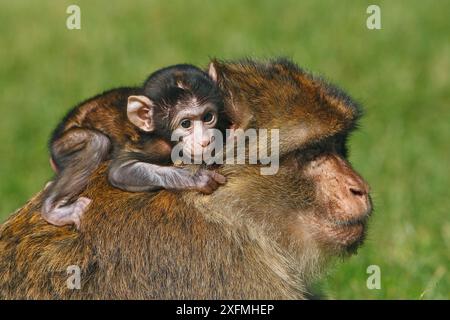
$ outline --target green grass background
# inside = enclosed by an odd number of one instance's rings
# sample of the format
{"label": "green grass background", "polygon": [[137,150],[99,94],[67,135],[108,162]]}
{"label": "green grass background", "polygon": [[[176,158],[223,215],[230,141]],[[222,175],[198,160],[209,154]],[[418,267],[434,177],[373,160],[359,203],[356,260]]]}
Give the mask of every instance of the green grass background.
{"label": "green grass background", "polygon": [[[351,162],[372,185],[375,211],[370,228],[368,240],[357,256],[337,265],[317,286],[326,297],[336,299],[423,299],[450,298],[450,233],[449,204],[450,82],[449,1],[244,1],[240,0],[208,1],[12,1],[0,0],[0,219],[3,220],[36,192],[51,178],[46,145],[51,130],[72,105],[103,90],[117,86],[138,84],[152,71],[166,65],[182,62],[206,65],[210,56],[223,58],[288,56],[307,69],[322,74],[345,89],[365,106],[366,114],[361,128],[351,139]],[[70,31],[65,28],[68,4],[78,4],[81,8],[82,29]],[[381,6],[382,30],[366,29],[366,7],[374,3]],[[373,264],[381,267],[382,290],[369,290],[366,286],[366,267]]]}

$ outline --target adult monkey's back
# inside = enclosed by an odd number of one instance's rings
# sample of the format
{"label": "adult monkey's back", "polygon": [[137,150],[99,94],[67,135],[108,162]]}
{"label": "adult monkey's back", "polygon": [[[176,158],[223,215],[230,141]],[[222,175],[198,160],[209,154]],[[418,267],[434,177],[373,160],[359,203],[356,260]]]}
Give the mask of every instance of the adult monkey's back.
{"label": "adult monkey's back", "polygon": [[[364,237],[366,221],[371,209],[367,185],[346,161],[346,139],[359,115],[359,110],[347,95],[319,80],[313,78],[288,61],[279,60],[266,63],[247,61],[236,63],[213,62],[217,77],[226,95],[226,102],[236,125],[242,128],[280,128],[280,167],[277,175],[261,176],[259,167],[252,165],[225,165],[220,171],[228,177],[228,183],[208,197],[194,192],[175,193],[165,190],[155,193],[126,193],[108,186],[104,167],[95,173],[84,195],[93,200],[83,220],[82,231],[78,232],[69,227],[60,228],[48,225],[40,218],[41,195],[37,196],[10,218],[0,229],[0,296],[4,298],[218,298],[267,298],[296,299],[305,297],[308,286],[330,257],[354,252]],[[67,270],[72,264],[81,267],[81,290],[67,289]]]}

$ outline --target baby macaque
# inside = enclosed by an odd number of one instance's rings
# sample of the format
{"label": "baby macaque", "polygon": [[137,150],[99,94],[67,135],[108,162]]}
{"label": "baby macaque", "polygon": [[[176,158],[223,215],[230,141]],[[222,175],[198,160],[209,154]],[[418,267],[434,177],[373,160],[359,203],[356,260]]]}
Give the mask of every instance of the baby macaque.
{"label": "baby macaque", "polygon": [[[64,119],[54,132],[50,141],[51,161],[52,167],[57,173],[56,179],[47,187],[42,212],[44,219],[50,223],[58,226],[74,224],[79,228],[81,216],[91,200],[85,197],[77,197],[85,187],[92,172],[105,160],[110,160],[108,180],[114,187],[133,192],[150,191],[164,188],[172,190],[197,190],[208,195],[227,181],[225,177],[213,171],[201,168],[194,172],[186,168],[174,166],[171,156],[173,147],[178,143],[182,144],[182,153],[192,158],[197,157],[213,144],[214,136],[211,129],[216,128],[224,132],[229,123],[224,114],[222,95],[213,78],[195,66],[183,64],[165,68],[155,72],[147,79],[142,88],[119,88],[103,93],[76,106]],[[181,142],[171,140],[173,134],[181,138]]]}

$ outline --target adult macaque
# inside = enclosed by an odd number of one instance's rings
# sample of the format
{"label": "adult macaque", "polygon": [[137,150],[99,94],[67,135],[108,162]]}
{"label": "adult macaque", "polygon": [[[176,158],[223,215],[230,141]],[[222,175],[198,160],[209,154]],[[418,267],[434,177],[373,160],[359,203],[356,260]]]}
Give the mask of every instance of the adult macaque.
{"label": "adult macaque", "polygon": [[[163,299],[305,299],[309,286],[330,258],[354,252],[363,239],[371,206],[367,185],[346,160],[346,138],[361,113],[349,97],[328,84],[314,78],[284,59],[262,63],[251,61],[222,63],[215,61],[210,67],[225,95],[225,108],[236,125],[242,128],[280,128],[280,160],[279,172],[273,176],[261,175],[257,165],[225,165],[218,171],[227,177],[227,184],[206,197],[196,192],[184,191],[178,194],[165,190],[149,193],[128,193],[112,187],[107,183],[107,167],[102,165],[92,177],[83,195],[93,200],[84,216],[83,229],[79,232],[67,227],[57,228],[42,220],[39,213],[43,198],[39,194],[0,227],[0,296],[4,298]],[[71,290],[66,286],[67,266],[76,265],[81,269],[81,290]]]}
{"label": "adult macaque", "polygon": [[210,145],[212,139],[211,128],[225,129],[226,121],[222,116],[223,104],[221,94],[216,85],[206,73],[191,65],[176,65],[159,70],[151,75],[142,88],[120,88],[104,93],[78,105],[68,114],[54,132],[50,142],[51,162],[58,174],[55,180],[47,190],[42,211],[45,220],[55,225],[75,224],[79,229],[81,216],[91,201],[88,197],[77,197],[85,187],[89,177],[102,161],[112,158],[109,173],[109,180],[112,185],[127,191],[150,191],[162,188],[174,190],[194,189],[207,194],[211,193],[221,184],[225,183],[225,178],[216,172],[203,169],[193,172],[187,169],[172,166],[171,157],[172,146],[179,142],[170,140],[174,134],[182,138],[180,143],[182,151],[192,158],[199,158]]}

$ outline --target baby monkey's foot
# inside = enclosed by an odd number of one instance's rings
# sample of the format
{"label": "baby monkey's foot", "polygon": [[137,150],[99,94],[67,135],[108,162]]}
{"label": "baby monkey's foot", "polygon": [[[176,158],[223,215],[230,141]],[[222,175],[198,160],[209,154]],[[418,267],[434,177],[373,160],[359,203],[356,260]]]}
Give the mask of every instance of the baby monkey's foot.
{"label": "baby monkey's foot", "polygon": [[80,230],[81,220],[84,213],[91,202],[91,199],[84,197],[79,197],[76,201],[72,203],[67,205],[67,199],[62,200],[51,210],[47,211],[44,215],[44,219],[51,224],[58,226],[61,226],[71,224],[75,224],[76,228]]}
{"label": "baby monkey's foot", "polygon": [[220,185],[226,184],[226,177],[214,171],[206,170],[202,169],[196,173],[194,177],[195,189],[205,194],[210,194],[216,190]]}
{"label": "baby monkey's foot", "polygon": [[87,209],[92,200],[88,198],[84,197],[80,197],[74,202],[75,208],[74,206],[73,218],[73,222],[78,230],[80,229],[81,221],[81,219],[84,213]]}

